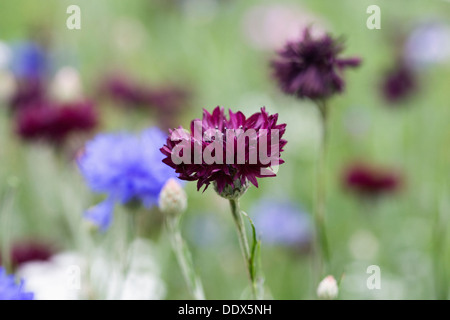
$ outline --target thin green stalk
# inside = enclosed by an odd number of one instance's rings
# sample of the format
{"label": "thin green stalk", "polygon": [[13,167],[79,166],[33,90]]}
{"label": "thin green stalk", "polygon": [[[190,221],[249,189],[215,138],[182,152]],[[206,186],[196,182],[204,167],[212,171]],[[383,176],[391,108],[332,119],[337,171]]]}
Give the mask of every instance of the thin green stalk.
{"label": "thin green stalk", "polygon": [[[239,241],[242,254],[245,261],[246,266],[251,288],[253,299],[257,299],[261,298],[260,291],[257,281],[257,273],[255,269],[255,265],[254,256],[256,255],[251,253],[247,238],[246,231],[243,220],[241,211],[239,205],[239,199],[234,200],[230,199],[230,203],[232,215],[236,226]],[[254,251],[252,246],[253,253]]]}
{"label": "thin green stalk", "polygon": [[326,169],[327,147],[327,129],[328,109],[325,101],[317,102],[321,117],[321,128],[322,126],[320,151],[317,169],[316,191],[314,217],[316,230],[317,243],[316,243],[318,251],[316,254],[317,258],[317,270],[320,278],[322,277],[329,267],[330,259],[330,254],[326,231]]}
{"label": "thin green stalk", "polygon": [[448,300],[448,286],[446,270],[446,253],[445,249],[446,237],[446,229],[445,231],[446,222],[442,215],[448,208],[446,201],[442,197],[440,205],[436,209],[436,213],[433,225],[432,234],[432,246],[433,268],[434,284],[436,299],[441,300]]}
{"label": "thin green stalk", "polygon": [[195,270],[193,263],[191,254],[188,247],[186,243],[182,237],[179,227],[179,219],[175,217],[167,217],[166,223],[168,228],[172,246],[177,260],[188,288],[192,296],[197,300],[205,300],[205,296],[203,288],[202,283]]}
{"label": "thin green stalk", "polygon": [[2,226],[1,231],[1,238],[0,240],[2,245],[1,250],[2,253],[0,258],[7,273],[12,273],[12,266],[10,256],[10,251],[11,229],[11,212],[13,208],[14,196],[14,190],[8,190],[3,198],[3,202],[2,206],[0,210],[0,226]]}

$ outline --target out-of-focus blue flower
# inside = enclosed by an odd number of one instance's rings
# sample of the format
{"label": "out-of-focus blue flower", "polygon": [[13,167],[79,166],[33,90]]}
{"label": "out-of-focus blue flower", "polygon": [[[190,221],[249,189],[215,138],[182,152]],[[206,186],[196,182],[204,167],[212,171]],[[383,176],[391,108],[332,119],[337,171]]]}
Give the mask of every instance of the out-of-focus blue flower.
{"label": "out-of-focus blue flower", "polygon": [[78,163],[80,169],[89,186],[94,192],[107,194],[108,198],[102,203],[92,208],[86,212],[86,217],[92,222],[104,230],[108,227],[112,219],[112,213],[115,201],[124,204],[136,199],[147,208],[157,205],[159,193],[166,182],[169,178],[175,177],[173,170],[161,162],[164,157],[159,151],[159,147],[165,143],[166,137],[158,128],[151,128],[144,131],[139,135],[125,134],[102,134],[87,143],[84,154],[79,158]]}
{"label": "out-of-focus blue flower", "polygon": [[22,279],[18,284],[13,275],[8,275],[4,269],[4,268],[0,267],[0,300],[33,300],[35,294],[28,292],[24,292],[24,282]]}
{"label": "out-of-focus blue flower", "polygon": [[114,201],[110,196],[106,200],[86,210],[85,214],[85,218],[94,224],[94,225],[99,227],[101,231],[105,231],[110,225],[112,221],[112,214],[114,207]]}
{"label": "out-of-focus blue flower", "polygon": [[407,62],[412,63],[414,66],[421,67],[433,64],[445,63],[450,61],[450,26],[446,24],[438,22],[430,22],[428,23],[424,23],[415,28],[408,38],[406,42],[404,55],[405,54]]}
{"label": "out-of-focus blue flower", "polygon": [[222,222],[217,216],[209,212],[205,212],[198,215],[194,215],[188,218],[186,222],[187,230],[187,235],[190,240],[194,243],[196,247],[217,247],[221,242],[224,239],[225,235],[221,226]]}
{"label": "out-of-focus blue flower", "polygon": [[304,249],[308,249],[312,241],[312,226],[310,216],[306,213],[298,206],[292,202],[276,200],[275,201],[263,200],[254,205],[251,211],[251,217],[254,222],[258,234],[260,235],[262,242],[272,245],[282,245]]}
{"label": "out-of-focus blue flower", "polygon": [[38,44],[33,42],[24,42],[13,46],[13,58],[11,63],[11,67],[12,71],[18,78],[33,79],[40,79],[45,76],[48,70],[48,61],[45,50]]}

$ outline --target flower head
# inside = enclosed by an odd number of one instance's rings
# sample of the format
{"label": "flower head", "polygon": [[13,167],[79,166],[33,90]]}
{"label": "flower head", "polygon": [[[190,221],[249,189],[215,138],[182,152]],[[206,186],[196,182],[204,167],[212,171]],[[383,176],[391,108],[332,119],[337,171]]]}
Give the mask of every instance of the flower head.
{"label": "flower head", "polygon": [[391,170],[376,168],[366,164],[356,164],[347,169],[344,174],[344,184],[349,190],[363,196],[377,196],[383,193],[396,191],[400,186],[401,181],[397,173],[396,173]]}
{"label": "flower head", "polygon": [[190,91],[186,88],[182,86],[172,85],[168,84],[160,86],[149,85],[127,77],[123,75],[116,74],[108,77],[103,83],[101,87],[102,93],[117,102],[123,107],[131,109],[150,110],[155,112],[159,127],[165,130],[174,126],[172,122],[176,121],[178,114],[189,106],[189,99],[191,95]]}
{"label": "flower head", "polygon": [[8,275],[4,269],[5,268],[0,267],[0,300],[33,300],[34,294],[29,292],[25,292],[24,287],[24,282],[22,279],[18,284],[13,275]]}
{"label": "flower head", "polygon": [[177,216],[182,214],[186,210],[187,206],[187,197],[186,193],[180,183],[174,178],[170,178],[166,183],[162,189],[159,198],[159,207],[161,211],[165,214]]}
{"label": "flower head", "polygon": [[284,48],[279,52],[278,59],[272,62],[275,77],[278,81],[280,88],[287,94],[295,95],[300,98],[309,98],[314,100],[327,98],[344,90],[345,82],[342,76],[342,71],[348,67],[356,67],[360,65],[361,60],[357,58],[343,59],[338,56],[344,48],[343,44],[327,35],[317,39],[313,39],[309,29],[305,29],[303,39],[296,42],[288,42]]}
{"label": "flower head", "polygon": [[160,192],[168,179],[175,176],[172,170],[162,163],[163,155],[158,151],[158,147],[164,143],[166,136],[158,129],[152,128],[144,131],[138,136],[130,134],[100,134],[87,144],[85,150],[78,160],[78,164],[82,174],[90,187],[94,192],[106,194],[109,198],[86,212],[87,218],[102,229],[106,229],[111,222],[114,203],[126,204],[132,201],[137,200],[148,208],[157,205]]}
{"label": "flower head", "polygon": [[450,25],[440,21],[433,20],[418,24],[408,37],[404,46],[404,55],[407,62],[411,63],[414,67],[419,68],[439,64],[444,64],[450,62]]}
{"label": "flower head", "polygon": [[146,105],[148,102],[148,94],[147,89],[143,87],[135,81],[128,78],[122,75],[113,75],[108,77],[107,77],[102,85],[101,90],[106,94],[127,106],[132,107]]}
{"label": "flower head", "polygon": [[161,151],[165,156],[163,162],[173,168],[181,180],[196,181],[198,190],[204,185],[206,189],[212,182],[219,194],[227,190],[227,196],[240,193],[234,189],[242,189],[250,182],[258,187],[257,177],[276,176],[269,168],[284,162],[279,156],[288,141],[281,139],[285,131],[286,124],[277,124],[278,114],[269,115],[263,107],[260,111],[247,118],[242,112],[233,113],[230,109],[228,120],[223,108],[217,107],[211,113],[204,109],[202,120],[197,119],[192,121],[190,133],[182,128],[170,130],[171,134]]}
{"label": "flower head", "polygon": [[317,296],[321,299],[327,300],[331,300],[337,298],[339,289],[338,290],[338,285],[336,279],[332,276],[330,275],[326,277],[319,283],[317,290]]}
{"label": "flower head", "polygon": [[387,102],[394,103],[407,98],[416,91],[417,87],[417,81],[415,73],[413,69],[404,63],[399,63],[391,70],[386,74],[382,82],[382,92],[384,97]]}
{"label": "flower head", "polygon": [[310,216],[301,209],[296,204],[285,201],[273,201],[263,200],[256,204],[251,210],[251,215],[257,230],[260,234],[263,243],[267,243],[273,245],[283,245],[304,250],[310,249],[313,234]]}
{"label": "flower head", "polygon": [[18,78],[35,79],[41,79],[45,76],[47,72],[49,67],[49,63],[47,53],[43,47],[39,44],[34,42],[23,42],[13,47],[13,57],[12,61],[11,66],[13,72]]}
{"label": "flower head", "polygon": [[44,103],[45,97],[45,89],[42,81],[38,79],[21,79],[17,81],[17,87],[9,102],[10,108],[13,112],[19,111],[25,108],[30,107],[35,107]]}
{"label": "flower head", "polygon": [[25,263],[33,261],[45,261],[49,260],[52,256],[54,252],[54,248],[43,242],[29,239],[31,240],[23,240],[19,242],[13,244],[10,252],[11,258],[11,262],[14,269]]}
{"label": "flower head", "polygon": [[22,110],[17,117],[17,133],[25,140],[43,140],[55,143],[62,143],[71,133],[79,131],[91,131],[97,124],[97,116],[90,102],[85,102],[65,104],[57,106],[47,102],[36,107],[32,107]]}

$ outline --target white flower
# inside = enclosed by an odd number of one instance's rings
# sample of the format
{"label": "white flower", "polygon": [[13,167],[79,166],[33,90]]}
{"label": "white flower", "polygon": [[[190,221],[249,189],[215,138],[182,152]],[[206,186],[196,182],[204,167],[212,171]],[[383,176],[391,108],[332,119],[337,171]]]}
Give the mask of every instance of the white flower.
{"label": "white flower", "polygon": [[75,300],[80,299],[81,279],[81,272],[84,262],[81,256],[75,253],[67,252],[53,256],[49,261],[38,261],[26,263],[20,267],[17,273],[20,278],[26,279],[26,287],[27,291],[34,292],[36,300]]}
{"label": "white flower", "polygon": [[91,268],[91,283],[95,291],[99,296],[96,298],[116,300],[157,300],[164,299],[166,294],[166,288],[165,284],[160,277],[160,269],[155,254],[155,249],[150,241],[142,239],[136,239],[130,246],[127,252],[125,259],[128,265],[126,274],[123,273],[123,262],[110,257],[106,252],[98,252]]}
{"label": "white flower", "polygon": [[337,282],[333,276],[329,275],[319,283],[317,290],[317,296],[321,299],[331,300],[336,298],[338,295],[338,287]]}
{"label": "white flower", "polygon": [[[165,298],[166,292],[165,284],[160,277],[160,270],[153,246],[150,241],[138,239],[132,243],[124,256],[124,262],[103,249],[96,250],[90,260],[78,253],[67,252],[55,255],[48,261],[26,263],[19,268],[17,276],[26,280],[26,291],[35,292],[35,300],[72,300],[83,299],[144,300],[155,300]],[[127,267],[123,268],[125,260]]]}

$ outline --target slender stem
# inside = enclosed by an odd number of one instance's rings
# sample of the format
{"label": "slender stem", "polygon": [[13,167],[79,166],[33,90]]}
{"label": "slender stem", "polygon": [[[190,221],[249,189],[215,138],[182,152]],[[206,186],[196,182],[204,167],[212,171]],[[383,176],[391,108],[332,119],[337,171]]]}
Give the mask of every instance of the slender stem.
{"label": "slender stem", "polygon": [[12,273],[12,263],[10,254],[11,226],[11,211],[13,206],[14,198],[14,192],[9,190],[3,198],[3,203],[0,209],[0,215],[1,237],[0,242],[2,245],[1,250],[1,254],[0,258],[7,273]]}
{"label": "slender stem", "polygon": [[435,220],[433,224],[432,235],[432,247],[433,265],[434,285],[435,289],[436,299],[443,300],[448,299],[448,285],[446,273],[446,257],[445,244],[446,240],[445,233],[446,235],[445,229],[446,223],[442,216],[442,212],[446,212],[448,209],[446,201],[442,198],[440,203],[436,209]]}
{"label": "slender stem", "polygon": [[258,288],[256,276],[254,272],[252,272],[251,257],[250,251],[245,228],[240,208],[238,199],[234,200],[230,199],[230,203],[233,219],[235,223],[238,235],[239,242],[242,254],[245,261],[246,266],[252,292],[253,299],[257,299],[260,297],[258,292]]}
{"label": "slender stem", "polygon": [[166,221],[170,236],[173,249],[182,272],[184,278],[189,290],[193,297],[197,300],[205,300],[204,292],[201,280],[196,273],[193,264],[192,257],[187,245],[182,237],[179,227],[179,219],[172,217],[168,217]]}
{"label": "slender stem", "polygon": [[316,230],[318,252],[317,255],[317,266],[320,279],[324,274],[329,266],[330,256],[326,230],[326,169],[327,147],[327,126],[328,110],[325,101],[321,101],[317,103],[320,112],[321,118],[322,135],[321,140],[320,151],[317,169],[316,193],[315,214],[314,214]]}

